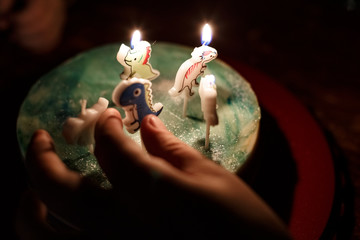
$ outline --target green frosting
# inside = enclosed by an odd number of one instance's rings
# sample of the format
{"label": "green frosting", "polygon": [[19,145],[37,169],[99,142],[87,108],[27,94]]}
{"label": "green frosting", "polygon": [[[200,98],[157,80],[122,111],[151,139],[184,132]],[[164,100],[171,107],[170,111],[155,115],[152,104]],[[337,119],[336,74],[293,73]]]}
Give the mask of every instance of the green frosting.
{"label": "green frosting", "polygon": [[[171,98],[167,92],[173,86],[176,73],[181,64],[191,57],[192,48],[173,44],[156,42],[152,47],[152,54],[150,62],[154,68],[160,71],[160,76],[152,81],[153,103],[160,102],[165,106],[159,117],[171,132],[176,136],[208,157],[232,172],[236,172],[248,157],[253,149],[258,132],[260,117],[260,109],[255,95],[248,82],[232,68],[220,60],[215,60],[207,64],[206,74],[213,74],[216,78],[219,125],[210,128],[210,150],[204,150],[206,124],[203,119],[198,88],[194,88],[195,95],[189,99],[187,112],[188,118],[182,118],[183,99],[179,98]],[[60,157],[68,167],[92,178],[96,183],[105,188],[111,186],[100,168],[94,155],[90,153],[87,147],[68,145],[62,135],[62,127],[67,117],[76,117],[81,110],[80,99],[87,99],[87,108],[96,103],[99,97],[104,97],[110,101],[109,107],[115,107],[110,98],[114,87],[121,81],[119,76],[124,68],[117,62],[116,57],[120,44],[110,44],[82,53],[67,61],[44,76],[32,87],[23,103],[19,113],[17,125],[17,135],[22,155],[25,156],[27,146],[34,131],[40,128],[47,130],[54,139],[56,150]],[[140,133],[128,134],[140,145]],[[124,111],[120,108],[121,116],[125,117]]]}

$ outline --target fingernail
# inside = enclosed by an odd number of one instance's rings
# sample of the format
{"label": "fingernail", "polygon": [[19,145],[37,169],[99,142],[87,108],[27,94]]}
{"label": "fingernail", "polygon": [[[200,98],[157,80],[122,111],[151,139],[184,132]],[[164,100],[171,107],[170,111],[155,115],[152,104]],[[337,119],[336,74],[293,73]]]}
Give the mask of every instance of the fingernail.
{"label": "fingernail", "polygon": [[111,136],[115,133],[119,133],[123,132],[123,125],[120,114],[117,110],[112,108],[108,108],[100,117],[97,122],[95,128],[95,140],[96,142],[99,137],[106,136]]}
{"label": "fingernail", "polygon": [[29,162],[29,159],[35,158],[35,155],[42,152],[51,151],[55,151],[55,146],[53,141],[51,137],[47,131],[40,129],[34,132],[30,141],[26,155],[25,162]]}
{"label": "fingernail", "polygon": [[115,124],[120,124],[118,125],[122,126],[122,122],[120,113],[115,109],[111,108],[109,108],[101,115],[97,122],[97,127],[103,128],[106,125],[113,121],[115,121]]}
{"label": "fingernail", "polygon": [[49,133],[46,131],[42,129],[39,129],[34,132],[34,133],[31,140],[31,144],[34,144],[35,140],[37,142],[43,143],[39,145],[48,144],[52,146],[50,147],[55,147],[52,145],[54,145],[53,141]]}
{"label": "fingernail", "polygon": [[149,120],[149,124],[154,128],[161,129],[165,129],[165,130],[167,129],[163,122],[156,116],[154,115],[152,115],[148,118],[150,118]]}

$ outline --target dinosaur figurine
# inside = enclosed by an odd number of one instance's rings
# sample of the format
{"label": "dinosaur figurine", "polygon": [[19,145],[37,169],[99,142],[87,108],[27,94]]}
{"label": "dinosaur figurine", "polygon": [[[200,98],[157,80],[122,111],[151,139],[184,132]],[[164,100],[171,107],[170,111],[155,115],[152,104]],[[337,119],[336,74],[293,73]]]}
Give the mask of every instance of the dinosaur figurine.
{"label": "dinosaur figurine", "polygon": [[152,94],[151,83],[149,80],[137,78],[133,78],[129,80],[124,80],[119,83],[115,88],[112,94],[112,101],[118,106],[122,107],[125,112],[125,118],[123,122],[126,128],[129,133],[134,133],[140,128],[141,122],[144,117],[149,114],[153,114],[157,116],[162,112],[163,106],[160,102],[153,105],[152,100]]}
{"label": "dinosaur figurine", "polygon": [[90,108],[86,108],[87,100],[81,100],[81,110],[80,114],[76,117],[68,117],[64,124],[62,133],[65,139],[68,144],[76,144],[86,146],[88,146],[90,152],[93,152],[94,148],[95,141],[94,134],[95,125],[98,119],[103,112],[107,109],[109,101],[107,99],[100,97],[97,102]]}
{"label": "dinosaur figurine", "polygon": [[203,46],[195,48],[191,54],[192,58],[188,59],[181,65],[176,74],[174,86],[168,92],[170,96],[174,97],[179,96],[184,89],[187,88],[189,96],[191,96],[195,93],[191,90],[194,85],[198,86],[199,85],[196,80],[199,76],[203,74],[206,68],[206,63],[211,61],[217,57],[217,52],[214,48],[204,45]]}
{"label": "dinosaur figurine", "polygon": [[159,76],[160,74],[158,70],[153,69],[149,61],[151,56],[151,50],[152,52],[151,45],[146,41],[140,41],[135,45],[133,49],[131,49],[127,46],[122,43],[117,54],[117,59],[120,64],[124,66],[124,71],[120,76],[122,80],[130,79],[134,77],[152,80]]}

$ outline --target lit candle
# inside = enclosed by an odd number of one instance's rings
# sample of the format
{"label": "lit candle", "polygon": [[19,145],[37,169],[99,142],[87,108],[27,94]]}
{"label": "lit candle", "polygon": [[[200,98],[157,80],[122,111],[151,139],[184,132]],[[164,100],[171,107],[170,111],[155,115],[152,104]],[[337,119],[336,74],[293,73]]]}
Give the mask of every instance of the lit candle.
{"label": "lit candle", "polygon": [[81,110],[80,114],[76,117],[69,117],[66,121],[63,126],[63,131],[62,133],[65,139],[68,144],[76,144],[84,146],[88,146],[90,152],[93,152],[94,148],[95,141],[94,134],[95,125],[101,114],[107,109],[109,102],[107,99],[100,97],[97,103],[90,108],[86,108],[87,102],[85,99],[81,100]]}
{"label": "lit candle", "polygon": [[141,41],[140,31],[136,30],[133,34],[131,41],[131,45],[132,49],[122,43],[117,54],[117,59],[120,64],[124,67],[124,72],[120,75],[121,79],[126,80],[134,77],[152,80],[159,76],[159,71],[152,68],[150,63],[151,51],[152,51],[150,43],[146,41]]}
{"label": "lit candle", "polygon": [[214,75],[205,75],[207,76],[201,78],[199,90],[199,93],[201,101],[201,109],[204,115],[204,118],[206,122],[205,148],[205,149],[209,149],[209,144],[210,126],[213,126],[218,125],[218,117],[216,109],[217,109],[217,105],[216,100],[217,96],[217,92],[215,83],[215,79]]}
{"label": "lit candle", "polygon": [[125,112],[125,118],[123,119],[123,123],[129,133],[134,133],[140,129],[142,119],[149,114],[153,114],[157,116],[162,112],[163,106],[160,102],[153,105],[152,100],[152,91],[151,87],[152,83],[148,80],[144,79],[133,78],[126,81],[121,81],[115,88],[112,94],[112,101],[118,106],[122,107]]}
{"label": "lit candle", "polygon": [[205,24],[202,31],[202,46],[195,48],[191,54],[192,57],[184,62],[180,67],[177,72],[174,85],[169,91],[169,95],[173,97],[179,96],[185,89],[189,90],[184,92],[185,96],[184,99],[183,112],[183,116],[186,117],[186,113],[188,97],[192,96],[195,93],[191,90],[193,86],[198,86],[197,78],[203,74],[206,68],[206,64],[216,58],[218,54],[217,55],[217,50],[207,45],[211,42],[212,34],[211,29],[209,25]]}

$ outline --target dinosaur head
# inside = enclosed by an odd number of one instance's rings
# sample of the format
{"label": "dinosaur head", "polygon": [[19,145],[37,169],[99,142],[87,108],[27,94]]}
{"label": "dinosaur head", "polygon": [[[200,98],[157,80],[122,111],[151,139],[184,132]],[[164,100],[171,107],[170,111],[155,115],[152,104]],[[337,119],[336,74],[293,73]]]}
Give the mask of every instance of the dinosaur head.
{"label": "dinosaur head", "polygon": [[128,51],[126,55],[124,60],[126,64],[130,66],[139,65],[143,65],[148,63],[150,57],[151,51],[151,47],[149,43],[145,41],[142,41],[137,44],[136,44],[134,48]]}
{"label": "dinosaur head", "polygon": [[206,63],[211,61],[217,57],[218,55],[217,51],[213,48],[208,46],[202,45],[204,46],[194,48],[193,52],[191,54],[193,59],[195,59],[198,63],[198,61],[202,61]]}
{"label": "dinosaur head", "polygon": [[136,104],[139,100],[144,98],[145,91],[144,86],[143,84],[139,83],[134,83],[126,88],[120,97],[119,102],[121,106],[126,106]]}
{"label": "dinosaur head", "polygon": [[129,80],[124,80],[119,83],[115,88],[112,95],[112,99],[115,104],[122,107],[146,102],[146,103],[151,109],[152,105],[152,98],[151,83],[149,80],[137,78],[133,78]]}

